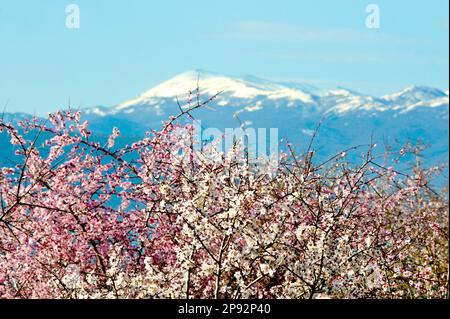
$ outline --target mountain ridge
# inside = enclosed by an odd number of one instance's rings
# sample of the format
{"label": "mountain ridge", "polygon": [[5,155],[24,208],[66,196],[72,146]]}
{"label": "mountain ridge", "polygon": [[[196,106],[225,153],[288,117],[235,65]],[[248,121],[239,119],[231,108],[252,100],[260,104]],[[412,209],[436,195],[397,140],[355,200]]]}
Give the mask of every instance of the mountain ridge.
{"label": "mountain ridge", "polygon": [[[121,138],[124,144],[130,144],[140,137],[148,130],[161,128],[163,122],[180,113],[178,101],[182,104],[188,103],[189,90],[195,104],[197,97],[197,82],[200,92],[199,98],[203,101],[219,92],[224,91],[210,104],[210,108],[202,108],[191,112],[197,120],[201,120],[202,126],[222,129],[239,127],[243,123],[255,128],[279,128],[279,139],[287,138],[303,152],[319,122],[322,124],[314,146],[321,151],[317,155],[324,159],[352,146],[366,144],[372,141],[382,143],[386,146],[399,145],[407,143],[430,145],[423,155],[430,164],[448,164],[449,142],[449,99],[448,92],[424,86],[410,86],[398,92],[378,97],[357,92],[347,88],[338,87],[324,92],[301,83],[290,83],[274,82],[251,76],[231,77],[209,72],[190,71],[178,75],[144,92],[138,96],[120,103],[112,107],[98,106],[82,109],[84,119],[89,121],[94,135],[104,138],[110,134],[113,127],[118,127],[122,134]],[[14,119],[14,115],[6,114],[8,120]],[[26,115],[20,114],[17,119],[21,119]]]}
{"label": "mountain ridge", "polygon": [[[263,100],[283,100],[288,107],[301,106],[312,106],[325,112],[335,112],[340,113],[354,110],[359,107],[366,110],[374,109],[378,111],[402,109],[411,110],[411,105],[416,104],[426,106],[420,102],[441,100],[448,103],[448,93],[435,88],[424,86],[410,86],[398,92],[378,97],[357,92],[347,88],[338,87],[334,89],[319,93],[314,87],[299,83],[290,83],[271,81],[253,76],[231,77],[208,71],[194,70],[180,74],[149,89],[137,96],[112,107],[95,107],[84,109],[87,114],[103,116],[117,114],[123,111],[131,114],[133,107],[146,105],[155,108],[155,112],[160,115],[164,114],[160,106],[171,99],[175,102],[177,98],[182,102],[190,91],[194,96],[198,85],[201,95],[211,96],[222,91],[217,100],[219,106],[229,106],[232,99],[247,100],[247,104],[251,104],[252,99],[256,103]],[[253,111],[259,109],[250,106]],[[429,103],[434,106],[437,103]]]}

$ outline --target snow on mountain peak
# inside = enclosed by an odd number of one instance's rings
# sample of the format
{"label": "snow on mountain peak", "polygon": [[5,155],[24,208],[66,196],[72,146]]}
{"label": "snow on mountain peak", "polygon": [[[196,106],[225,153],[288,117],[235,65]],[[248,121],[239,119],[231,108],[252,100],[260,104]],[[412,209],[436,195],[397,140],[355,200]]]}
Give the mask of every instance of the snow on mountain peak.
{"label": "snow on mountain peak", "polygon": [[213,95],[222,92],[230,97],[241,99],[252,99],[259,96],[265,97],[269,99],[279,99],[298,100],[304,103],[313,103],[314,98],[310,93],[294,88],[280,84],[271,82],[253,77],[246,77],[242,78],[236,77],[230,77],[210,72],[199,70],[185,72],[176,76],[145,92],[136,98],[125,102],[118,106],[117,109],[122,109],[132,105],[147,104],[153,99],[158,98],[175,98],[178,96],[184,96],[189,92],[199,87],[201,94]]}
{"label": "snow on mountain peak", "polygon": [[336,89],[330,90],[324,93],[323,96],[328,97],[337,97],[335,96],[342,97],[352,97],[359,96],[363,95],[358,92],[342,87],[337,87]]}
{"label": "snow on mountain peak", "polygon": [[397,93],[389,95],[383,96],[382,99],[392,103],[399,104],[407,106],[415,104],[420,102],[433,100],[441,98],[447,96],[447,94],[437,89],[424,86],[410,86],[405,89]]}
{"label": "snow on mountain peak", "polygon": [[369,96],[361,95],[355,92],[343,89],[330,91],[324,95],[324,98],[330,108],[327,112],[330,113],[343,114],[356,111],[374,112],[395,111],[402,113],[407,113],[417,108],[424,107],[434,108],[443,107],[449,104],[449,95],[437,89],[423,86],[410,86],[399,92],[379,98]]}

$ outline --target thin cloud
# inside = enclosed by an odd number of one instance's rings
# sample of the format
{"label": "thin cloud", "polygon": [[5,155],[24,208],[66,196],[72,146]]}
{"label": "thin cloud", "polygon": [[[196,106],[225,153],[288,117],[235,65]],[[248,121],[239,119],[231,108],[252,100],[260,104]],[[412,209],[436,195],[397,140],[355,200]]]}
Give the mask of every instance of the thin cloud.
{"label": "thin cloud", "polygon": [[235,39],[249,41],[269,41],[292,42],[325,43],[345,44],[348,43],[374,43],[398,41],[407,41],[411,39],[401,38],[386,34],[378,30],[376,31],[365,28],[364,24],[361,25],[361,29],[341,28],[307,27],[293,24],[253,21],[243,21],[241,22],[233,23],[224,34],[225,37]]}
{"label": "thin cloud", "polygon": [[337,50],[333,49],[332,51],[328,50],[314,50],[316,51],[300,50],[271,51],[260,51],[253,54],[254,56],[271,59],[310,62],[318,63],[341,64],[407,64],[422,65],[439,64],[443,62],[439,59],[431,61],[412,54],[401,54],[389,52],[379,52],[370,50],[362,51]]}
{"label": "thin cloud", "polygon": [[256,56],[266,58],[284,60],[288,60],[323,63],[350,63],[348,64],[363,63],[384,64],[391,61],[391,57],[385,55],[373,53],[372,54],[352,52],[323,52],[315,51],[317,52],[297,51],[288,51],[284,52],[259,52],[255,54]]}

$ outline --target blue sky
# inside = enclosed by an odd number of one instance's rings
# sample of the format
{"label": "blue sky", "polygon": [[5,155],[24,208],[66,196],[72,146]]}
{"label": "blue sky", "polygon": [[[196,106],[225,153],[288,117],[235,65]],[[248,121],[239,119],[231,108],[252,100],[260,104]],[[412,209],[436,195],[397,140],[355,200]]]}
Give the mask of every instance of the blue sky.
{"label": "blue sky", "polygon": [[[344,1],[326,0],[309,1],[289,0],[265,1],[261,0],[191,1],[105,0],[39,0],[0,0],[0,107],[8,103],[7,112],[25,111],[40,114],[67,106],[69,98],[73,106],[116,105],[179,73],[193,69],[204,69],[231,75],[252,75],[275,80],[307,82],[319,86],[343,86],[366,93],[380,95],[393,92],[412,84],[432,86],[442,89],[448,89],[448,39],[449,35],[448,0],[415,1],[411,0],[348,0]],[[73,2],[80,7],[81,28],[77,30],[65,28],[66,6]],[[366,5],[376,3],[381,11],[381,29],[366,29]]]}

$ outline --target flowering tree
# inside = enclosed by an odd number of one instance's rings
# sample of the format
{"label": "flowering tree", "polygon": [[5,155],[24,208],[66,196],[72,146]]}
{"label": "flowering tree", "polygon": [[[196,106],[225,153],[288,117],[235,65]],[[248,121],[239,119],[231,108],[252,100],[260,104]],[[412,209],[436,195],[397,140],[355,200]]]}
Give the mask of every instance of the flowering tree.
{"label": "flowering tree", "polygon": [[360,165],[350,165],[343,153],[322,164],[314,164],[311,151],[300,158],[288,144],[286,154],[280,154],[280,162],[276,171],[266,165],[250,162],[244,154],[245,144],[238,142],[226,153],[215,152],[213,148],[194,150],[192,124],[182,125],[176,120],[208,102],[191,105],[164,125],[160,131],[151,131],[140,141],[124,147],[114,147],[120,132],[115,128],[105,146],[92,140],[87,121],[82,123],[80,112],[66,111],[49,115],[49,122],[41,123],[35,118],[15,124],[0,122],[0,133],[8,135],[16,150],[15,164],[0,170],[0,297],[9,298],[443,298],[448,296],[448,202],[427,185],[435,169],[424,170],[417,164],[412,175],[401,174],[373,155],[371,145]]}

